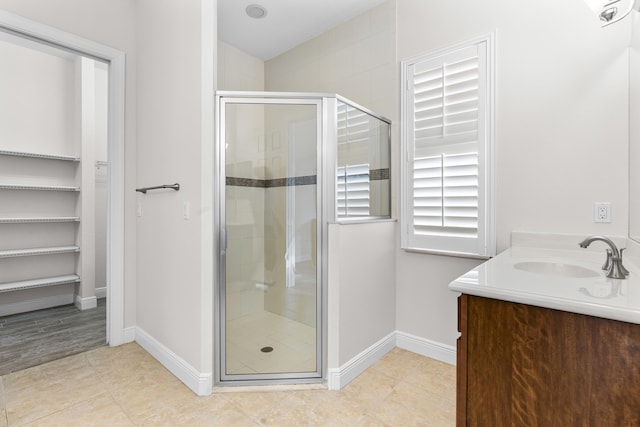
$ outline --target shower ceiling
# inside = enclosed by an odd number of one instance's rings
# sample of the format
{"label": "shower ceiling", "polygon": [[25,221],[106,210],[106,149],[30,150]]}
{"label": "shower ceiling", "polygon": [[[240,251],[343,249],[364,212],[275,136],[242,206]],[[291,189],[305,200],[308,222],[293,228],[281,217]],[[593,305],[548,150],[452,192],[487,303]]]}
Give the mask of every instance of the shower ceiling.
{"label": "shower ceiling", "polygon": [[[218,0],[218,38],[255,57],[265,60],[273,58],[314,37],[384,2],[384,0]],[[260,5],[266,9],[267,15],[260,19],[253,19],[246,14],[246,7],[253,4]]]}

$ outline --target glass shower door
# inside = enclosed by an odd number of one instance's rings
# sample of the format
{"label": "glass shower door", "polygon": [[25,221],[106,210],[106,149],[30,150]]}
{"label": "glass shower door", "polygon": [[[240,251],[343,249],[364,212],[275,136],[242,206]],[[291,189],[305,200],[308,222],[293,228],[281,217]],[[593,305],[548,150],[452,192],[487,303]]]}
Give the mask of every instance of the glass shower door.
{"label": "glass shower door", "polygon": [[311,379],[321,377],[320,344],[320,287],[318,253],[318,225],[319,199],[318,182],[321,108],[319,100],[244,98],[221,97],[222,167],[225,183],[222,199],[224,203],[221,225],[226,232],[226,245],[222,248],[220,302],[221,319],[220,332],[220,368],[222,381],[252,381],[282,379]]}

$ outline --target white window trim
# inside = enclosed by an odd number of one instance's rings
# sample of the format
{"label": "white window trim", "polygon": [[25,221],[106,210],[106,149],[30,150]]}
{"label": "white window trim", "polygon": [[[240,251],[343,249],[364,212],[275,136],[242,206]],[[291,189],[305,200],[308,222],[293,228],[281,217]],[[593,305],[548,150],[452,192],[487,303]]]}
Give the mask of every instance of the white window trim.
{"label": "white window trim", "polygon": [[[409,251],[475,258],[487,258],[496,254],[495,189],[495,57],[495,32],[469,39],[443,48],[425,53],[401,61],[401,175],[401,248]],[[413,158],[413,137],[409,131],[408,111],[409,67],[414,64],[451,52],[482,43],[486,45],[486,92],[485,109],[487,117],[484,123],[484,132],[485,142],[479,150],[480,168],[479,177],[483,182],[480,191],[479,209],[483,210],[484,214],[479,225],[479,243],[475,250],[468,251],[452,250],[445,248],[421,247],[412,242],[410,226],[413,211],[412,200],[412,193],[413,186],[411,182]]]}

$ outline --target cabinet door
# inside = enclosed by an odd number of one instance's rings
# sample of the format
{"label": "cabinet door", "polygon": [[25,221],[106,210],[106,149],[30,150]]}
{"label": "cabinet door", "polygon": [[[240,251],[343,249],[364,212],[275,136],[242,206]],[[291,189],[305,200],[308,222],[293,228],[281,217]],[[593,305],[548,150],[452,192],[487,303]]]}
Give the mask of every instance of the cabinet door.
{"label": "cabinet door", "polygon": [[460,333],[456,343],[457,358],[456,369],[456,425],[459,427],[466,425],[466,416],[467,410],[466,406],[467,400],[467,328],[467,306],[468,296],[463,294],[458,299],[458,330]]}
{"label": "cabinet door", "polygon": [[640,426],[640,325],[633,324],[520,304],[469,296],[461,306],[466,313],[467,319],[462,329],[466,343],[466,413],[458,425],[481,426]]}
{"label": "cabinet door", "polygon": [[512,337],[514,333],[514,326],[512,322],[504,320],[510,318],[509,307],[497,301],[467,296],[467,328],[466,332],[467,350],[467,397],[465,421],[458,425],[471,426],[509,426],[514,425],[512,417],[512,387],[513,369],[512,365],[513,353]]}

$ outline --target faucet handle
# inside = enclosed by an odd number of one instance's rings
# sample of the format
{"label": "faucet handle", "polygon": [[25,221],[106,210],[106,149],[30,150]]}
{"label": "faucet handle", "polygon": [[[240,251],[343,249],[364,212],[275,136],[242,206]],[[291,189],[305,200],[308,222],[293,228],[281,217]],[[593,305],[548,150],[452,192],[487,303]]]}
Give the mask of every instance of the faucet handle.
{"label": "faucet handle", "polygon": [[619,268],[622,273],[626,276],[629,275],[629,271],[623,266],[623,251],[627,248],[623,248],[619,249]]}
{"label": "faucet handle", "polygon": [[602,266],[602,270],[609,270],[611,267],[613,261],[612,260],[612,250],[610,249],[606,249],[606,260],[604,264]]}
{"label": "faucet handle", "polygon": [[612,255],[611,260],[612,261],[607,272],[606,277],[616,279],[625,279],[628,274],[629,276],[629,271],[623,266],[622,261],[622,250],[618,250],[618,255]]}

